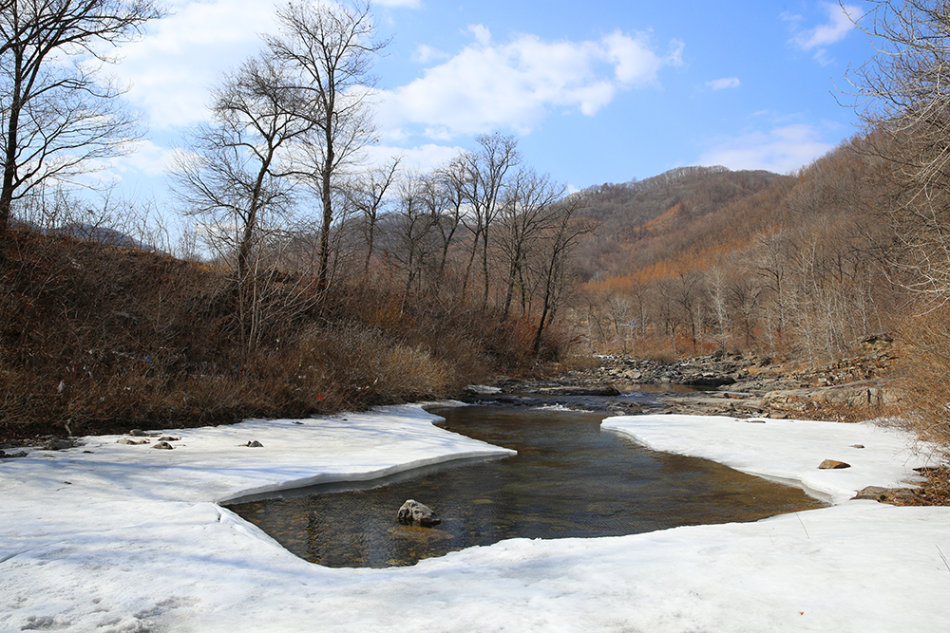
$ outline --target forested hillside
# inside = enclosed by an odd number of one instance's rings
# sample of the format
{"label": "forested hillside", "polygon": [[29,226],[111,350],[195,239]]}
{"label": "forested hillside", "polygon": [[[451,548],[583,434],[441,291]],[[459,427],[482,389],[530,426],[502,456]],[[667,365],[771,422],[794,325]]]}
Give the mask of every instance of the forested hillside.
{"label": "forested hillside", "polygon": [[673,171],[642,183],[597,188],[578,193],[599,225],[581,248],[581,301],[574,306],[577,320],[585,327],[590,350],[598,351],[699,353],[714,350],[760,350],[797,356],[816,362],[839,357],[866,335],[897,328],[906,298],[895,286],[897,270],[889,265],[893,239],[886,213],[888,195],[894,194],[885,164],[871,154],[863,140],[846,144],[793,176],[699,168]]}
{"label": "forested hillside", "polygon": [[645,180],[619,184],[606,184],[579,192],[575,197],[581,204],[581,216],[592,220],[595,228],[578,249],[578,273],[583,281],[602,280],[652,265],[662,255],[654,249],[673,248],[682,250],[694,247],[695,227],[704,228],[707,216],[732,203],[763,191],[790,178],[766,172],[734,172],[721,167],[687,167],[673,170]]}

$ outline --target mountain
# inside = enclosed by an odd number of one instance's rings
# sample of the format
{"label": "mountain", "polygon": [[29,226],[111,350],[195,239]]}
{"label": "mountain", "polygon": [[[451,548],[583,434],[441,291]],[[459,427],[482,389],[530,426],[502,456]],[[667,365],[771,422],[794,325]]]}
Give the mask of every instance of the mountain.
{"label": "mountain", "polygon": [[606,184],[586,189],[574,195],[584,208],[580,214],[595,226],[590,238],[581,246],[579,272],[584,281],[603,279],[651,264],[652,253],[656,248],[679,249],[686,247],[691,237],[704,238],[707,230],[715,230],[714,224],[722,210],[738,202],[766,192],[791,186],[796,178],[763,171],[732,171],[720,166],[710,167],[693,166],[675,169],[645,180],[618,184]]}
{"label": "mountain", "polygon": [[889,168],[857,139],[834,150],[794,176],[698,167],[674,170],[642,182],[595,187],[576,194],[593,229],[578,250],[579,303],[574,310],[575,325],[586,334],[591,350],[700,352],[716,349],[758,349],[816,361],[840,356],[867,335],[894,330],[906,309],[893,261],[893,237],[886,214],[895,199]]}

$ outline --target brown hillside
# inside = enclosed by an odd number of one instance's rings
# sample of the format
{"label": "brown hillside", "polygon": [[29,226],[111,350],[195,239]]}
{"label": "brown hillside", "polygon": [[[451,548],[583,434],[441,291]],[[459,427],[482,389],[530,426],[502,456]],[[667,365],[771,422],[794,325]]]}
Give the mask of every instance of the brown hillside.
{"label": "brown hillside", "polygon": [[[254,351],[241,347],[232,316],[233,289],[219,269],[144,251],[18,229],[8,232],[0,260],[0,444],[46,435],[85,434],[227,422],[252,416],[295,416],[447,395],[496,371],[516,372],[529,362],[532,328],[462,304],[415,302],[409,306],[383,288],[340,287],[334,294],[309,300],[308,309],[291,311],[286,318],[273,318]],[[301,298],[289,277],[267,299],[278,307]]]}

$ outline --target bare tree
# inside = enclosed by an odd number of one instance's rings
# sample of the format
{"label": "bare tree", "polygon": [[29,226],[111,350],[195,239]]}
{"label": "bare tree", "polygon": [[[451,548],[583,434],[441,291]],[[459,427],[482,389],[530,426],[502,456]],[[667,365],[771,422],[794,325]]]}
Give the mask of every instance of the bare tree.
{"label": "bare tree", "polygon": [[402,264],[406,271],[406,280],[404,288],[404,298],[408,301],[414,284],[420,280],[426,257],[429,253],[429,240],[433,227],[439,215],[432,212],[432,205],[439,204],[431,198],[434,193],[431,179],[417,176],[408,176],[400,186],[399,211],[395,218],[397,223],[397,247],[391,252]]}
{"label": "bare tree", "polygon": [[547,326],[552,322],[561,301],[569,279],[570,254],[576,245],[581,236],[589,232],[589,227],[576,222],[575,215],[579,207],[579,201],[575,199],[567,199],[558,209],[557,222],[553,225],[542,250],[543,256],[540,267],[541,313],[533,344],[533,354],[539,354],[543,334]]}
{"label": "bare tree", "polygon": [[[885,158],[896,171],[901,195],[890,205],[897,236],[907,253],[913,254],[910,264],[913,277],[904,283],[939,306],[950,302],[950,143],[950,32],[950,11],[946,3],[929,0],[869,0],[870,9],[864,16],[851,16],[874,41],[879,53],[851,75],[858,100],[858,111],[870,130],[867,146]],[[891,264],[903,267],[908,263],[899,255]]]}
{"label": "bare tree", "polygon": [[519,161],[515,137],[495,133],[478,139],[480,147],[478,151],[466,154],[465,159],[469,173],[467,197],[471,210],[471,219],[465,224],[472,234],[472,249],[463,285],[463,293],[468,281],[471,267],[480,246],[483,281],[483,306],[487,304],[490,286],[489,247],[489,238],[490,230],[500,210],[500,204],[504,189],[507,185],[506,177],[510,169],[516,166]]}
{"label": "bare tree", "polygon": [[293,204],[293,181],[289,176],[293,147],[310,131],[310,122],[298,116],[300,93],[287,88],[278,62],[264,56],[248,61],[216,91],[213,111],[216,123],[199,128],[192,151],[179,157],[176,175],[176,188],[190,215],[199,217],[204,221],[209,246],[225,259],[233,259],[238,313],[245,350],[253,348],[260,332],[261,319],[259,298],[261,244],[266,230],[280,228],[279,216],[289,213]]}
{"label": "bare tree", "polygon": [[362,215],[364,237],[366,244],[366,250],[362,273],[364,281],[368,279],[370,266],[374,251],[375,235],[380,214],[383,213],[386,196],[394,181],[401,159],[397,157],[393,159],[387,164],[366,174],[361,178],[347,187],[347,194],[352,204]]}
{"label": "bare tree", "polygon": [[455,241],[459,229],[463,224],[464,215],[467,209],[466,196],[466,191],[469,174],[465,161],[460,156],[438,171],[434,175],[442,193],[445,206],[434,228],[438,231],[440,239],[440,254],[436,277],[436,293],[440,289],[445,275],[450,249]]}
{"label": "bare tree", "polygon": [[294,0],[277,12],[282,35],[267,38],[269,49],[276,58],[285,62],[294,70],[291,86],[305,96],[296,115],[309,120],[313,126],[301,171],[313,188],[321,208],[321,226],[317,275],[320,288],[325,289],[328,283],[331,227],[335,219],[334,190],[340,188],[340,172],[357,151],[370,142],[373,133],[368,117],[366,102],[371,82],[369,70],[372,57],[385,46],[373,40],[374,30],[368,2],[355,0],[345,6],[334,3],[318,3]]}
{"label": "bare tree", "polygon": [[506,291],[503,307],[504,318],[508,317],[515,287],[519,282],[524,289],[524,268],[532,242],[538,239],[560,220],[555,205],[563,197],[564,187],[551,182],[546,176],[541,176],[529,169],[522,169],[516,175],[502,202],[499,214],[500,236],[497,240],[507,266]]}
{"label": "bare tree", "polygon": [[[3,174],[0,192],[0,235],[9,224],[13,202],[51,179],[63,180],[91,166],[91,161],[118,153],[121,143],[134,133],[134,124],[117,105],[118,87],[100,81],[98,70],[108,60],[107,49],[136,36],[147,21],[160,17],[161,12],[153,0],[13,0],[0,3],[0,142],[2,146]],[[64,63],[68,58],[76,63]]]}

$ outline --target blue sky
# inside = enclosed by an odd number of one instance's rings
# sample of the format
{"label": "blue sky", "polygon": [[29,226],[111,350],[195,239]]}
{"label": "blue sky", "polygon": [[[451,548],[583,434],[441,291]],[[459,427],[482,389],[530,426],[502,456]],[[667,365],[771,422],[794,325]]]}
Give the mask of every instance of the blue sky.
{"label": "blue sky", "polygon": [[[678,166],[721,164],[734,169],[767,169],[787,174],[810,162],[858,131],[854,111],[844,106],[847,68],[859,66],[874,53],[868,38],[852,26],[837,2],[808,0],[656,1],[515,2],[494,0],[376,0],[373,11],[379,36],[392,41],[375,66],[379,143],[369,151],[370,160],[380,161],[395,153],[405,156],[405,163],[423,171],[436,166],[461,149],[472,148],[475,136],[497,130],[517,136],[525,163],[573,188],[646,178]],[[124,48],[115,74],[130,86],[126,99],[141,116],[147,133],[134,154],[115,162],[111,174],[120,180],[120,191],[128,197],[164,200],[168,186],[166,173],[171,153],[186,142],[189,128],[208,117],[209,92],[226,70],[236,67],[260,46],[259,33],[273,29],[272,5],[258,0],[170,0],[171,16],[152,24],[145,39]],[[868,3],[852,0],[847,8],[858,17]]]}

